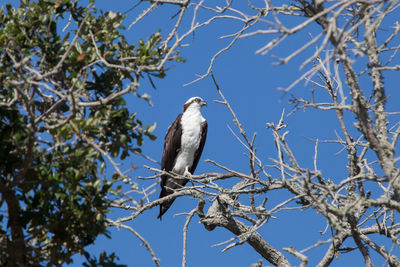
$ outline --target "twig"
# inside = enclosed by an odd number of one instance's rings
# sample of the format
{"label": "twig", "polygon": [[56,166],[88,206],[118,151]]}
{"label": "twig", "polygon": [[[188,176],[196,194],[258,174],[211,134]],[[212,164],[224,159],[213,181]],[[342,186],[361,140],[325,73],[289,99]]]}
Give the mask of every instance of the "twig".
{"label": "twig", "polygon": [[123,228],[128,230],[134,234],[144,245],[151,255],[152,257],[152,259],[157,267],[161,267],[161,265],[153,250],[148,242],[137,232],[131,227],[114,221],[110,219],[107,219],[107,222],[112,225],[114,226]]}
{"label": "twig", "polygon": [[183,244],[182,261],[182,267],[186,267],[186,263],[187,245],[187,235],[188,227],[190,222],[197,210],[197,207],[191,211],[188,215],[183,229]]}

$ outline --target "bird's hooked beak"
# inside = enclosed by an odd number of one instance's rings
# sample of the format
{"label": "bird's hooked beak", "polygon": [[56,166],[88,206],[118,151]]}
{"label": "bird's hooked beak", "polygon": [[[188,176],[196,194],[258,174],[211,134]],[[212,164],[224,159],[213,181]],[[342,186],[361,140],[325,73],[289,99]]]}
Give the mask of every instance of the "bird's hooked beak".
{"label": "bird's hooked beak", "polygon": [[203,101],[200,102],[201,107],[206,106],[207,106],[207,102],[203,100]]}

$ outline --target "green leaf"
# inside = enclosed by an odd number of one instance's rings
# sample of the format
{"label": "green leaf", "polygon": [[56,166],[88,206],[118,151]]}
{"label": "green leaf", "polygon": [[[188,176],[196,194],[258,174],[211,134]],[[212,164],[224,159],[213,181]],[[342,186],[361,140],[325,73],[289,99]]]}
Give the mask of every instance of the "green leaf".
{"label": "green leaf", "polygon": [[148,128],[148,132],[151,133],[154,131],[157,125],[157,124],[155,121],[154,124]]}

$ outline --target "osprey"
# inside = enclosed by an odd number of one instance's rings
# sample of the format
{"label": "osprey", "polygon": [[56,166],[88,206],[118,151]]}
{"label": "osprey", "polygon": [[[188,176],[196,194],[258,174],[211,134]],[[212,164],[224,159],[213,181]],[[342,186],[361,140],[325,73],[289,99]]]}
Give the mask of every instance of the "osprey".
{"label": "osprey", "polygon": [[[189,178],[195,171],[205,144],[207,132],[207,122],[203,117],[201,113],[201,108],[207,104],[201,97],[192,97],[183,105],[183,113],[178,116],[173,123],[169,127],[165,139],[161,163],[161,169],[168,172],[172,172]],[[175,189],[182,188],[188,181],[188,179],[175,179],[167,175],[161,175],[161,189],[160,198],[164,197],[173,193]],[[174,199],[160,204],[160,212],[157,218],[161,219],[161,217],[173,203]]]}

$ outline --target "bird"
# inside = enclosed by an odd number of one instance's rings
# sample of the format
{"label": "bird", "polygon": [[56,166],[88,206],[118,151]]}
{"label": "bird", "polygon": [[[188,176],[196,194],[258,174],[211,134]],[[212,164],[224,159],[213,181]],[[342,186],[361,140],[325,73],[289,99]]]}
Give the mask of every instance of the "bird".
{"label": "bird", "polygon": [[[200,97],[192,97],[187,100],[183,106],[183,113],[179,114],[173,123],[169,126],[164,142],[164,147],[161,162],[161,171],[171,172],[188,177],[183,179],[176,179],[166,174],[161,175],[161,190],[159,198],[167,196],[175,192],[175,190],[184,187],[194,172],[196,168],[200,158],[206,141],[208,126],[206,119],[201,115],[201,108],[208,104]],[[174,199],[161,203],[158,218],[161,220],[162,215],[166,212],[173,203]]]}

